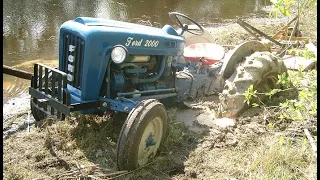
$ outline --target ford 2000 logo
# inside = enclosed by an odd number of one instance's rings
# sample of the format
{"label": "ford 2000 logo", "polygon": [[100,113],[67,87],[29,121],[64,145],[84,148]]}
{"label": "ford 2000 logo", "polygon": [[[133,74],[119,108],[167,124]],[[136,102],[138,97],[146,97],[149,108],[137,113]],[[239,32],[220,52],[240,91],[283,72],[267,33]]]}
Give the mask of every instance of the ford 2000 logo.
{"label": "ford 2000 logo", "polygon": [[126,42],[125,45],[126,46],[137,46],[152,47],[157,47],[159,45],[159,41],[157,40],[145,40],[144,42],[144,39],[138,39],[140,40],[135,39],[132,37],[128,37]]}

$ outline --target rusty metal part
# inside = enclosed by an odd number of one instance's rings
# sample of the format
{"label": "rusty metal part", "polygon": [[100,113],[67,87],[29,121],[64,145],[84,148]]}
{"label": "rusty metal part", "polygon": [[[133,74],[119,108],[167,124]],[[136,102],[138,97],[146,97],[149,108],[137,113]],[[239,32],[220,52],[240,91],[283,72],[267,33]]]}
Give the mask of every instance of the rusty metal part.
{"label": "rusty metal part", "polygon": [[228,52],[223,60],[223,64],[220,74],[222,74],[223,78],[227,79],[228,78],[232,75],[236,67],[235,67],[239,62],[243,61],[245,57],[249,56],[255,52],[259,52],[268,51],[266,46],[264,46],[261,42],[257,41],[247,41],[235,47],[233,50]]}
{"label": "rusty metal part", "polygon": [[34,74],[21,70],[17,69],[4,65],[3,66],[3,73],[6,74],[14,76],[20,78],[24,79],[31,80],[31,79],[33,75]]}
{"label": "rusty metal part", "polygon": [[[294,18],[288,23],[283,27],[276,33],[271,37],[277,40],[292,41],[303,41],[309,39],[306,37],[302,37],[301,33],[299,30],[299,15],[298,15]],[[291,25],[293,22],[294,24],[294,26],[292,28]]]}
{"label": "rusty metal part", "polygon": [[[284,35],[284,33],[288,33],[288,29],[291,23],[295,22],[294,21],[298,22],[299,18],[299,16],[297,16],[294,18],[288,23],[283,27],[274,35],[273,36],[274,39],[279,39],[279,37]],[[295,27],[299,26],[298,25],[298,23],[295,23]]]}

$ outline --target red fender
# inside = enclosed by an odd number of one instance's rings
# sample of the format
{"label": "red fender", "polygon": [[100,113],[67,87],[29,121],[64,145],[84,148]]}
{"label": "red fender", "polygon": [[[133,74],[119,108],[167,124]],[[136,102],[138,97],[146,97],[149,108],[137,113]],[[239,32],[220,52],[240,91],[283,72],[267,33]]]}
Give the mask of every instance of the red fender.
{"label": "red fender", "polygon": [[184,56],[186,60],[193,62],[199,62],[201,58],[201,62],[206,65],[211,65],[217,62],[218,62],[224,58],[225,52],[224,48],[220,45],[212,43],[198,43],[187,46],[184,50]]}

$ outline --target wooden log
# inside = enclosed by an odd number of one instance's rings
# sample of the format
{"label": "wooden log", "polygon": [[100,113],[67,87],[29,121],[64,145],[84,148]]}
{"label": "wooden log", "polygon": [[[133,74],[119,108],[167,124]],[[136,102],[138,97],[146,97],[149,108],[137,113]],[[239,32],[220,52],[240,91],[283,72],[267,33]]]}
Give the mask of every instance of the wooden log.
{"label": "wooden log", "polygon": [[21,70],[17,69],[4,65],[3,66],[3,73],[6,74],[14,76],[20,78],[24,79],[31,80],[31,79],[33,75],[34,74]]}

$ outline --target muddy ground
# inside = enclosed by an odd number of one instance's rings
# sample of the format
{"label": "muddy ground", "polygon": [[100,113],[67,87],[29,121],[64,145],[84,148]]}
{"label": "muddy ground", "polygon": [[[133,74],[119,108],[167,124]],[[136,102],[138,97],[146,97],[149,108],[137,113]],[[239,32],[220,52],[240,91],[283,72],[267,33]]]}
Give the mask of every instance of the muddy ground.
{"label": "muddy ground", "polygon": [[[4,179],[74,179],[78,178],[91,179],[225,179],[317,179],[316,160],[309,144],[306,140],[303,129],[308,128],[311,134],[315,137],[317,132],[316,119],[311,121],[284,121],[278,122],[275,116],[263,114],[261,109],[250,109],[240,117],[232,120],[222,128],[209,120],[214,119],[218,101],[216,97],[207,98],[188,103],[189,107],[172,108],[168,109],[169,119],[169,125],[166,138],[162,145],[160,154],[149,164],[132,172],[117,172],[115,161],[116,142],[122,124],[113,117],[94,117],[80,116],[76,114],[64,121],[57,122],[50,119],[43,122],[36,123],[30,114],[28,94],[12,100],[5,104],[3,117],[4,161]],[[208,28],[217,43],[234,45],[253,38],[236,24],[226,24],[216,28]],[[285,24],[287,19],[278,20],[262,19],[249,19],[248,22],[268,34],[272,34]],[[305,31],[313,39],[316,34]],[[279,141],[283,136],[284,140]]]}
{"label": "muddy ground", "polygon": [[[75,115],[65,121],[53,122],[51,119],[35,124],[32,117],[28,118],[28,113],[21,110],[17,116],[9,118],[15,120],[10,124],[6,124],[4,130],[4,179],[30,179],[34,178],[45,179],[75,179],[81,177],[85,179],[212,179],[246,179],[250,176],[253,180],[258,178],[267,179],[316,179],[316,160],[309,144],[306,140],[303,129],[307,127],[312,135],[316,135],[317,131],[316,121],[310,122],[297,121],[277,122],[276,117],[269,116],[266,118],[260,109],[251,109],[224,127],[213,124],[206,125],[211,119],[208,110],[212,112],[217,105],[213,102],[204,100],[193,103],[198,105],[191,108],[172,108],[168,110],[169,120],[169,125],[166,138],[161,147],[160,154],[147,166],[129,173],[125,172],[117,172],[115,163],[117,138],[122,124],[111,117],[84,117]],[[279,144],[280,137],[285,137],[285,144],[292,141],[294,145]],[[198,121],[201,114],[208,115],[201,119],[207,123]],[[269,126],[271,122],[275,124],[273,128]]]}

